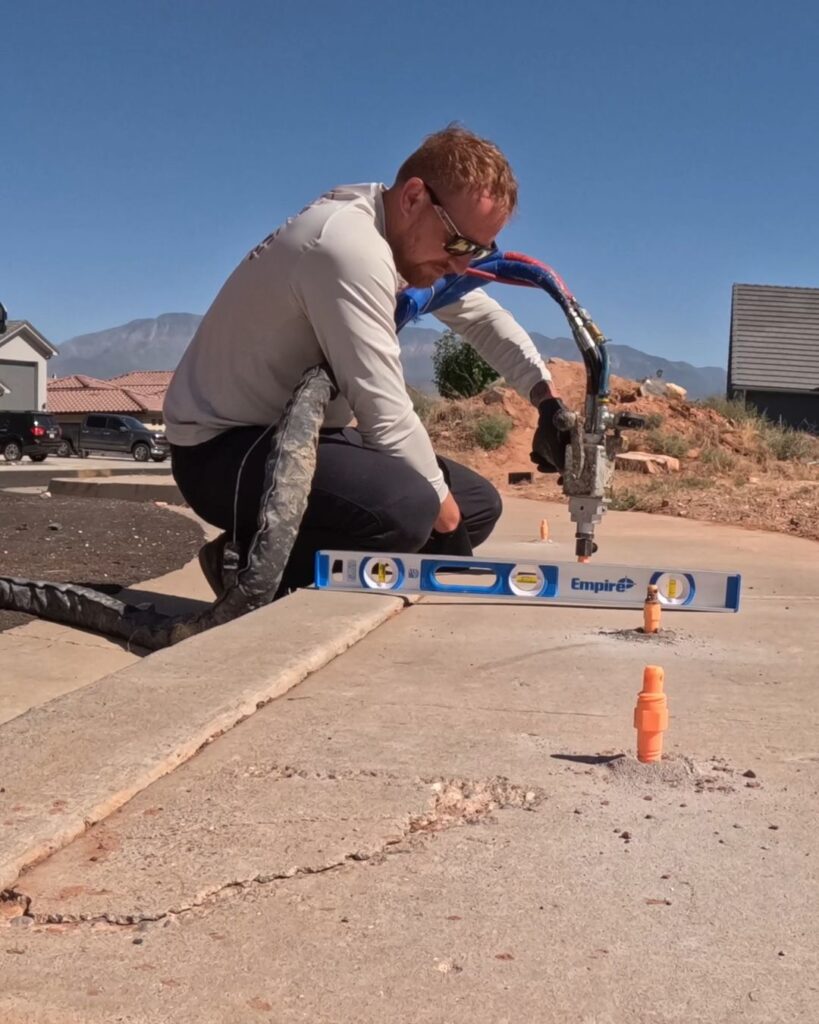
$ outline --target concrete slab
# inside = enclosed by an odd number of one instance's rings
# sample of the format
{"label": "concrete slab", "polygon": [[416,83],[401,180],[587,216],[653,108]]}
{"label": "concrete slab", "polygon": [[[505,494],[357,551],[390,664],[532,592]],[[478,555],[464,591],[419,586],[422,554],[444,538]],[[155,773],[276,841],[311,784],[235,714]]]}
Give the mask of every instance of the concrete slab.
{"label": "concrete slab", "polygon": [[201,634],[8,721],[0,731],[3,749],[16,751],[14,759],[4,764],[0,794],[0,886],[9,886],[22,870],[79,836],[89,824],[101,820],[146,786],[192,756],[205,743],[328,662],[403,607],[403,601],[353,594],[327,596],[303,591],[217,629]]}
{"label": "concrete slab", "polygon": [[3,667],[0,689],[0,724],[7,722],[31,708],[47,702],[64,693],[72,691],[138,660],[140,656],[112,640],[47,622],[34,621],[0,633],[0,663]]}
{"label": "concrete slab", "polygon": [[[200,752],[64,850],[20,878],[6,907],[4,1020],[104,1022],[120,1016],[143,1022],[430,1022],[733,1024],[812,1021],[819,998],[816,928],[819,912],[814,826],[819,779],[815,543],[627,513],[606,523],[605,555],[660,548],[703,567],[742,570],[754,596],[739,615],[667,616],[667,632],[653,639],[632,632],[634,613],[575,610],[447,598],[417,604]],[[666,762],[644,767],[622,753],[633,748],[631,713],[644,664],[665,666],[671,713]],[[510,504],[504,544],[527,543],[539,522],[537,507]],[[380,603],[377,595],[342,595]]]}

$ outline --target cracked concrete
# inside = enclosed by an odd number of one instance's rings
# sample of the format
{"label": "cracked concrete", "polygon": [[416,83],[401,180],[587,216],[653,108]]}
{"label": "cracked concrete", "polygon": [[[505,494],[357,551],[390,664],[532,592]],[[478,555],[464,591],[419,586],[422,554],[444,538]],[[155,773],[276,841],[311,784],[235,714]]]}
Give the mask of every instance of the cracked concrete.
{"label": "cracked concrete", "polygon": [[[249,1022],[355,1024],[566,1024],[808,1024],[819,1006],[818,895],[815,839],[819,759],[817,720],[815,603],[778,595],[818,596],[814,544],[629,514],[605,524],[613,560],[635,561],[639,536],[697,565],[739,569],[755,597],[740,616],[677,616],[678,642],[658,650],[596,633],[633,628],[634,615],[438,599],[409,608],[278,700],[263,707],[62,851],[18,878],[0,930],[2,1024]],[[665,667],[671,717],[666,760],[657,769],[634,762],[631,714],[648,652]],[[135,914],[144,915],[131,925],[109,923]]]}
{"label": "cracked concrete", "polygon": [[[36,924],[110,923],[124,926],[178,916],[250,887],[302,875],[332,870],[350,862],[378,861],[391,852],[406,852],[411,837],[434,833],[457,825],[472,824],[505,807],[533,810],[544,796],[538,788],[516,785],[503,778],[484,780],[403,778],[389,772],[373,770],[315,771],[266,763],[240,764],[233,753],[225,764],[225,750],[211,745],[176,778],[157,784],[23,878],[3,895]],[[246,741],[246,723],[229,736],[239,750]],[[127,892],[121,892],[121,879],[128,878]]]}
{"label": "cracked concrete", "polygon": [[[288,598],[152,655],[142,662],[27,712],[2,726],[2,740],[17,756],[2,765],[0,794],[0,887],[12,884],[21,871],[68,844],[154,782],[350,646],[404,606],[398,597],[370,600],[371,595],[343,593],[320,595],[302,590]],[[243,671],[235,672],[238,659]]]}

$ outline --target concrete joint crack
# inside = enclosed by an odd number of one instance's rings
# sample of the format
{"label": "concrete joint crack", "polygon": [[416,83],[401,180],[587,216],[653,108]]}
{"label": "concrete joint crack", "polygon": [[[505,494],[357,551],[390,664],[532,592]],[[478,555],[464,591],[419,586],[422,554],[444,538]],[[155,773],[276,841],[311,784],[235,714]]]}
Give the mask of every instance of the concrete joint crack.
{"label": "concrete joint crack", "polygon": [[[91,926],[105,924],[117,927],[130,927],[181,917],[218,901],[228,895],[304,876],[323,874],[338,870],[350,864],[367,862],[372,865],[384,863],[388,856],[408,852],[424,842],[424,836],[454,827],[475,824],[490,817],[494,812],[509,808],[533,811],[546,797],[540,788],[517,785],[503,776],[493,778],[477,780],[441,777],[418,779],[418,783],[431,787],[432,795],[427,812],[416,815],[408,815],[403,823],[397,825],[392,835],[383,839],[373,849],[358,849],[322,866],[296,866],[274,873],[261,872],[249,878],[229,881],[201,894],[189,903],[152,914],[144,913],[118,914],[111,912],[96,914],[40,914],[33,908],[31,898],[16,889],[8,889],[0,893],[0,901],[17,903],[36,925]],[[346,779],[380,776],[396,777],[389,773],[372,770],[319,773],[284,767],[282,778],[296,776],[309,778]]]}

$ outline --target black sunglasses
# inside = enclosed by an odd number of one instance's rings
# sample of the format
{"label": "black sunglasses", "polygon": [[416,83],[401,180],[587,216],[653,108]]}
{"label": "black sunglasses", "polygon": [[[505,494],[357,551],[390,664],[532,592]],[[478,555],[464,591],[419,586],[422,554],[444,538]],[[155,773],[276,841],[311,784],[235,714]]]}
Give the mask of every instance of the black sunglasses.
{"label": "black sunglasses", "polygon": [[485,258],[498,250],[497,245],[494,241],[488,245],[476,242],[463,235],[458,229],[448,214],[433,190],[427,183],[423,184],[430,198],[433,208],[446,228],[450,233],[450,237],[443,245],[444,250],[450,254],[459,257],[469,256],[474,260]]}

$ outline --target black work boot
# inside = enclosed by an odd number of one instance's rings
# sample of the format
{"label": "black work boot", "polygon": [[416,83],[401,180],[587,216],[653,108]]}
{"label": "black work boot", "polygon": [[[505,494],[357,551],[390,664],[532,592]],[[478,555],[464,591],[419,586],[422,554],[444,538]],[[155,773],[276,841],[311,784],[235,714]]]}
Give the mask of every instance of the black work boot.
{"label": "black work boot", "polygon": [[229,538],[227,533],[223,533],[205,544],[198,553],[198,559],[203,575],[216,596],[220,597],[227,587],[228,582],[225,578],[224,565],[225,547]]}

